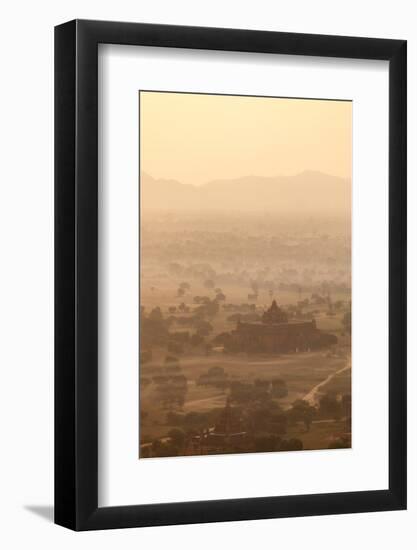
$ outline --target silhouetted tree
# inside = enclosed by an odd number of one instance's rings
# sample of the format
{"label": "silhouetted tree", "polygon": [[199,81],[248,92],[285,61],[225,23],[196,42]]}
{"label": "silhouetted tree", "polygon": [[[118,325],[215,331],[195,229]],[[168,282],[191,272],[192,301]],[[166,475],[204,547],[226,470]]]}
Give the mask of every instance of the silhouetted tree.
{"label": "silhouetted tree", "polygon": [[209,289],[210,289],[214,288],[215,284],[213,280],[209,279],[208,279],[204,282],[204,286]]}
{"label": "silhouetted tree", "polygon": [[154,321],[161,321],[163,320],[163,316],[160,307],[156,307],[150,312],[149,316],[149,320]]}
{"label": "silhouetted tree", "polygon": [[296,400],[292,405],[292,407],[289,412],[290,419],[294,421],[302,421],[305,425],[307,431],[310,431],[311,424],[317,413],[315,407],[311,406],[307,401],[301,400]]}
{"label": "silhouetted tree", "polygon": [[288,389],[286,383],[283,379],[277,378],[275,378],[271,380],[272,386],[272,396],[278,398],[283,398],[287,396],[288,394]]}
{"label": "silhouetted tree", "polygon": [[335,394],[331,393],[325,393],[319,400],[319,413],[322,418],[330,418],[335,420],[339,420],[342,416],[342,404]]}

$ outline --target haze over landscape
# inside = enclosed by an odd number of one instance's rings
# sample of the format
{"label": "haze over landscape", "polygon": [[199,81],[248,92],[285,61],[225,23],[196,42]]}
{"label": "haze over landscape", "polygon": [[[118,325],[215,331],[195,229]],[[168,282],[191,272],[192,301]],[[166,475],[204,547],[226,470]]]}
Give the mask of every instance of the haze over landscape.
{"label": "haze over landscape", "polygon": [[140,458],[254,452],[273,452],[347,448],[351,446],[351,102],[342,101],[309,100],[153,92],[140,92]]}
{"label": "haze over landscape", "polygon": [[174,180],[156,179],[143,171],[141,175],[141,198],[144,209],[154,210],[203,211],[207,210],[236,211],[270,211],[284,214],[339,215],[350,216],[351,186],[349,179],[332,176],[320,172],[304,171],[296,175],[272,177],[248,176],[234,179],[214,180],[198,186],[187,184]]}

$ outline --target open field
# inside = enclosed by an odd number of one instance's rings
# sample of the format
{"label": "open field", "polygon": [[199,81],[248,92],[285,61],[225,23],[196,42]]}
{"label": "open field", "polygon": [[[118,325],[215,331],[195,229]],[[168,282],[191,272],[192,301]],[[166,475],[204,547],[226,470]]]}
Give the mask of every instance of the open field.
{"label": "open field", "polygon": [[[189,387],[185,407],[189,406],[189,402],[222,395],[225,394],[217,392],[213,394],[213,388],[200,387],[195,385],[197,378],[211,367],[221,366],[231,379],[252,382],[258,378],[269,379],[275,377],[284,378],[287,382],[288,396],[280,400],[281,405],[289,404],[296,399],[302,398],[317,384],[325,380],[328,376],[344,367],[346,363],[346,359],[342,357],[327,356],[322,352],[309,352],[311,353],[290,354],[279,357],[253,357],[242,354],[235,356],[230,356],[223,354],[206,356],[182,357],[180,361],[182,372],[187,378]],[[162,362],[157,361],[142,369],[143,374],[147,376],[151,371],[153,365],[161,365]],[[341,390],[347,390],[350,376],[341,377],[340,384],[345,383]],[[143,406],[148,399],[152,399],[152,393],[149,387],[144,396]]]}
{"label": "open field", "polygon": [[[344,367],[347,361],[346,357],[340,357],[322,352],[311,352],[309,353],[290,354],[277,357],[254,357],[241,354],[231,356],[224,354],[205,356],[183,356],[180,361],[182,373],[186,376],[188,383],[188,390],[183,408],[183,412],[207,412],[215,408],[221,408],[225,406],[227,391],[222,391],[209,386],[198,386],[196,382],[199,376],[206,372],[212,367],[222,367],[231,380],[253,383],[255,379],[268,379],[279,377],[286,381],[289,395],[277,401],[283,409],[288,409],[296,399],[303,399],[313,388]],[[151,384],[141,391],[141,408],[147,411],[148,417],[143,423],[143,430],[149,438],[160,437],[172,427],[165,422],[166,411],[161,410],[155,395],[155,386]],[[350,393],[350,369],[341,375],[336,375],[337,381],[337,391],[341,393]],[[153,368],[161,365],[164,353],[160,352],[152,363],[141,369],[144,376],[149,376]],[[309,440],[313,439],[316,432],[321,433],[325,428],[318,428],[309,435]],[[305,438],[304,430],[293,430],[294,437],[302,433]],[[328,390],[331,385],[330,381],[323,390]]]}

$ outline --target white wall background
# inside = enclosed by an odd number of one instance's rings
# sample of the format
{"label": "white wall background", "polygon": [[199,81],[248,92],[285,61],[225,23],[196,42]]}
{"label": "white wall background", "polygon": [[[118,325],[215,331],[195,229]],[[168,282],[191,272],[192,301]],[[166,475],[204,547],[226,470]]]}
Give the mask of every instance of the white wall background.
{"label": "white wall background", "polygon": [[125,548],[208,548],[234,546],[241,548],[285,546],[289,548],[351,549],[369,544],[380,550],[396,547],[413,548],[417,540],[417,440],[416,359],[417,297],[415,284],[409,286],[409,508],[407,512],[382,513],[327,517],[256,521],[222,524],[166,527],[76,534],[52,524],[53,470],[53,26],[70,19],[82,18],[244,28],[408,39],[409,145],[409,279],[412,284],[417,278],[416,156],[417,32],[414,2],[405,0],[393,2],[370,0],[346,3],[324,0],[279,3],[275,0],[212,0],[203,4],[192,0],[149,0],[145,2],[122,0],[39,0],[35,2],[14,0],[1,8],[1,40],[0,134],[2,154],[0,164],[0,241],[1,245],[0,290],[0,519],[0,546],[9,549],[30,547],[39,548]]}

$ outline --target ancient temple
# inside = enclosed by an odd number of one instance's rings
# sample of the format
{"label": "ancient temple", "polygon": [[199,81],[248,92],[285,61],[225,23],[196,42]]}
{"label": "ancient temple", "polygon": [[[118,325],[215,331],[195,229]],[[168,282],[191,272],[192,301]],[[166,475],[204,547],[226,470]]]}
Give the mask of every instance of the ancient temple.
{"label": "ancient temple", "polygon": [[270,308],[264,312],[261,322],[245,323],[238,321],[236,330],[232,331],[230,340],[228,344],[229,351],[243,351],[255,353],[285,353],[315,350],[331,346],[337,343],[336,336],[317,329],[315,320],[289,321],[286,313],[277,304],[274,299]]}
{"label": "ancient temple", "polygon": [[276,300],[273,300],[271,306],[268,310],[263,313],[262,320],[263,324],[271,324],[288,323],[288,316],[282,309],[277,306]]}
{"label": "ancient temple", "polygon": [[218,419],[214,426],[205,429],[195,436],[189,441],[187,450],[185,454],[193,455],[200,454],[215,454],[234,451],[238,450],[240,447],[245,448],[245,444],[247,434],[243,427],[236,409],[231,406],[230,397],[228,396],[223,410],[221,411]]}

